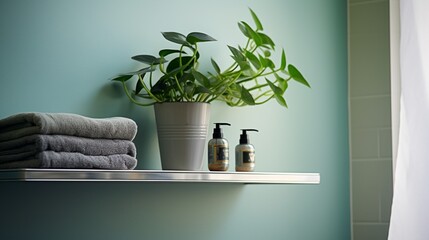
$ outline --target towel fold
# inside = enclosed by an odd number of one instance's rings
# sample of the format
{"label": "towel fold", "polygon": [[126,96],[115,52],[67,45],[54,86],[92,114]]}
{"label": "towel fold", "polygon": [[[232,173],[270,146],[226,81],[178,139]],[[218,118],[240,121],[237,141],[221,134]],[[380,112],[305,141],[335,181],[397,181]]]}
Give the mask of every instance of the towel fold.
{"label": "towel fold", "polygon": [[134,169],[137,164],[135,144],[131,141],[135,138],[137,131],[137,125],[133,120],[121,117],[101,118],[92,118],[70,113],[47,113],[30,112],[16,114],[0,120],[0,168],[90,168],[127,170]]}
{"label": "towel fold", "polygon": [[134,157],[124,154],[120,154],[104,156],[90,156],[79,153],[71,152],[64,152],[44,151],[34,155],[32,158],[24,159],[17,161],[8,162],[4,163],[0,163],[0,168],[77,168],[88,169],[92,168],[101,169],[128,170],[133,169],[137,166],[137,161]]}
{"label": "towel fold", "polygon": [[76,152],[91,156],[103,156],[121,154],[125,154],[136,158],[136,149],[134,143],[128,140],[110,139],[95,139],[71,136],[63,135],[46,135],[36,134],[34,135],[26,136],[8,141],[0,142],[0,163],[5,162],[25,159],[39,152],[45,151],[64,152]]}
{"label": "towel fold", "polygon": [[5,141],[35,134],[58,135],[66,135],[90,138],[118,139],[133,140],[137,132],[137,124],[132,120],[127,118],[119,117],[103,118],[97,119],[69,113],[46,113],[31,112],[27,113],[19,113],[0,120],[0,141]]}

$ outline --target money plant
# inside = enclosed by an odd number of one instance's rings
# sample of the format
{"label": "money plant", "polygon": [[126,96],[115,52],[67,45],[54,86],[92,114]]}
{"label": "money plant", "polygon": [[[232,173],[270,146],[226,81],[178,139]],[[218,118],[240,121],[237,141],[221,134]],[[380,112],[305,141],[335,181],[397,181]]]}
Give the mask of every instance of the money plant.
{"label": "money plant", "polygon": [[[274,41],[265,33],[262,23],[253,10],[249,8],[254,24],[254,28],[244,21],[238,22],[238,27],[246,39],[245,45],[227,46],[231,54],[231,65],[222,70],[215,60],[211,58],[212,71],[202,72],[199,68],[200,53],[198,48],[199,44],[206,44],[216,40],[208,34],[197,32],[192,32],[186,35],[176,32],[162,32],[163,37],[168,41],[176,44],[177,48],[171,48],[161,49],[156,56],[146,54],[133,56],[132,59],[145,64],[142,68],[136,71],[116,76],[111,80],[121,82],[124,90],[129,99],[137,105],[146,106],[164,102],[205,102],[209,103],[215,100],[222,101],[231,106],[261,105],[275,98],[281,106],[288,107],[284,95],[292,79],[308,87],[311,87],[299,70],[293,65],[287,63],[284,48],[277,52]],[[272,57],[276,55],[280,58],[276,62]],[[135,81],[132,85],[128,84],[131,79]]]}

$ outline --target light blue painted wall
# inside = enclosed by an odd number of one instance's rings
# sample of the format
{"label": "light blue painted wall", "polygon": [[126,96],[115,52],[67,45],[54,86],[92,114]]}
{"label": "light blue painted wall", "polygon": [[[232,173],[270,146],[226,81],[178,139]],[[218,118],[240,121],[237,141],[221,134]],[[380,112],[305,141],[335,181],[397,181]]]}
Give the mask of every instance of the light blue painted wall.
{"label": "light blue painted wall", "polygon": [[[347,6],[344,0],[287,0],[247,1],[229,0],[206,1],[196,0],[169,1],[125,0],[78,0],[74,1],[56,0],[24,1],[1,0],[0,5],[0,118],[22,111],[71,112],[94,117],[125,116],[137,120],[139,132],[135,142],[138,148],[139,169],[160,169],[160,163],[152,108],[141,108],[131,105],[118,86],[108,81],[115,74],[139,67],[130,60],[130,56],[141,53],[153,53],[167,44],[162,38],[160,31],[203,31],[217,38],[219,42],[201,45],[203,58],[212,56],[219,62],[230,60],[226,44],[242,43],[242,38],[236,24],[239,20],[252,21],[246,7],[251,7],[259,16],[267,32],[281,48],[285,46],[289,61],[299,67],[312,85],[312,90],[294,83],[286,96],[290,109],[283,109],[274,102],[263,106],[232,109],[218,104],[212,105],[212,122],[229,121],[234,125],[224,131],[232,146],[237,143],[240,127],[260,128],[260,133],[252,134],[251,139],[257,150],[257,171],[286,171],[321,172],[321,185],[311,186],[278,185],[182,184],[154,183],[0,183],[0,239],[243,239],[298,239],[339,240],[350,238],[347,94]],[[203,62],[202,68],[209,66]]]}

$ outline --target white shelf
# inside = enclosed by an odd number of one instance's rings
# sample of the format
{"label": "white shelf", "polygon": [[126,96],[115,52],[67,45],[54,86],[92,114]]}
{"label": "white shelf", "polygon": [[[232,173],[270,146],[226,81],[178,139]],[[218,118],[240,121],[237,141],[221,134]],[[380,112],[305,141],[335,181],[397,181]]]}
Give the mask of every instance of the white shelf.
{"label": "white shelf", "polygon": [[320,184],[320,173],[293,173],[271,172],[220,172],[198,171],[176,171],[154,170],[113,170],[59,169],[8,169],[6,170],[0,170],[0,181],[80,181],[84,182],[91,181],[113,181],[118,182],[122,181],[129,182],[190,182],[197,183],[201,182],[218,183],[241,183],[264,184]]}

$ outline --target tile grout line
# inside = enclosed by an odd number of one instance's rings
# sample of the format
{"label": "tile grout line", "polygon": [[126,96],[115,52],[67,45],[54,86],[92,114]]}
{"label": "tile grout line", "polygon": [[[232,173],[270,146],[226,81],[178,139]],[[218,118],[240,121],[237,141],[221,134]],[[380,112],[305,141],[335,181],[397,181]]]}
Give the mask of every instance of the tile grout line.
{"label": "tile grout line", "polygon": [[384,226],[384,225],[388,226],[390,224],[387,222],[356,222],[355,220],[354,225],[363,225],[378,226]]}
{"label": "tile grout line", "polygon": [[352,157],[352,162],[391,162],[392,160],[393,159],[388,157],[384,157],[382,158],[357,158],[353,159]]}
{"label": "tile grout line", "polygon": [[381,214],[382,215],[381,211],[382,207],[381,194],[379,191],[378,196],[378,206],[379,204],[378,209],[378,221],[381,222],[382,222],[382,218]]}
{"label": "tile grout line", "polygon": [[349,149],[348,156],[348,160],[349,164],[348,168],[349,174],[349,214],[350,240],[354,240],[354,226],[353,228],[354,221],[354,217],[353,196],[354,192],[353,191],[353,177],[352,154],[352,148],[353,150],[352,142],[352,138],[351,131],[352,133],[351,114],[351,91],[350,87],[351,83],[351,75],[350,71],[351,67],[350,60],[351,33],[350,22],[350,12],[351,8],[350,4],[350,0],[347,0],[347,61],[348,59],[347,65],[348,69],[347,74],[347,103],[348,111],[347,115],[348,119],[348,132],[349,130],[348,141]]}
{"label": "tile grout line", "polygon": [[384,98],[390,98],[391,96],[391,94],[375,94],[377,95],[373,95],[359,96],[351,96],[350,99],[353,100],[367,99]]}
{"label": "tile grout line", "polygon": [[351,1],[350,6],[356,6],[370,4],[379,3],[388,2],[388,0],[365,0],[367,1],[356,2],[352,2]]}
{"label": "tile grout line", "polygon": [[380,159],[381,158],[380,149],[380,128],[375,129],[377,130],[377,159]]}
{"label": "tile grout line", "polygon": [[352,131],[355,130],[360,130],[358,131],[365,130],[390,130],[392,129],[391,126],[382,126],[380,127],[354,127],[351,129]]}

